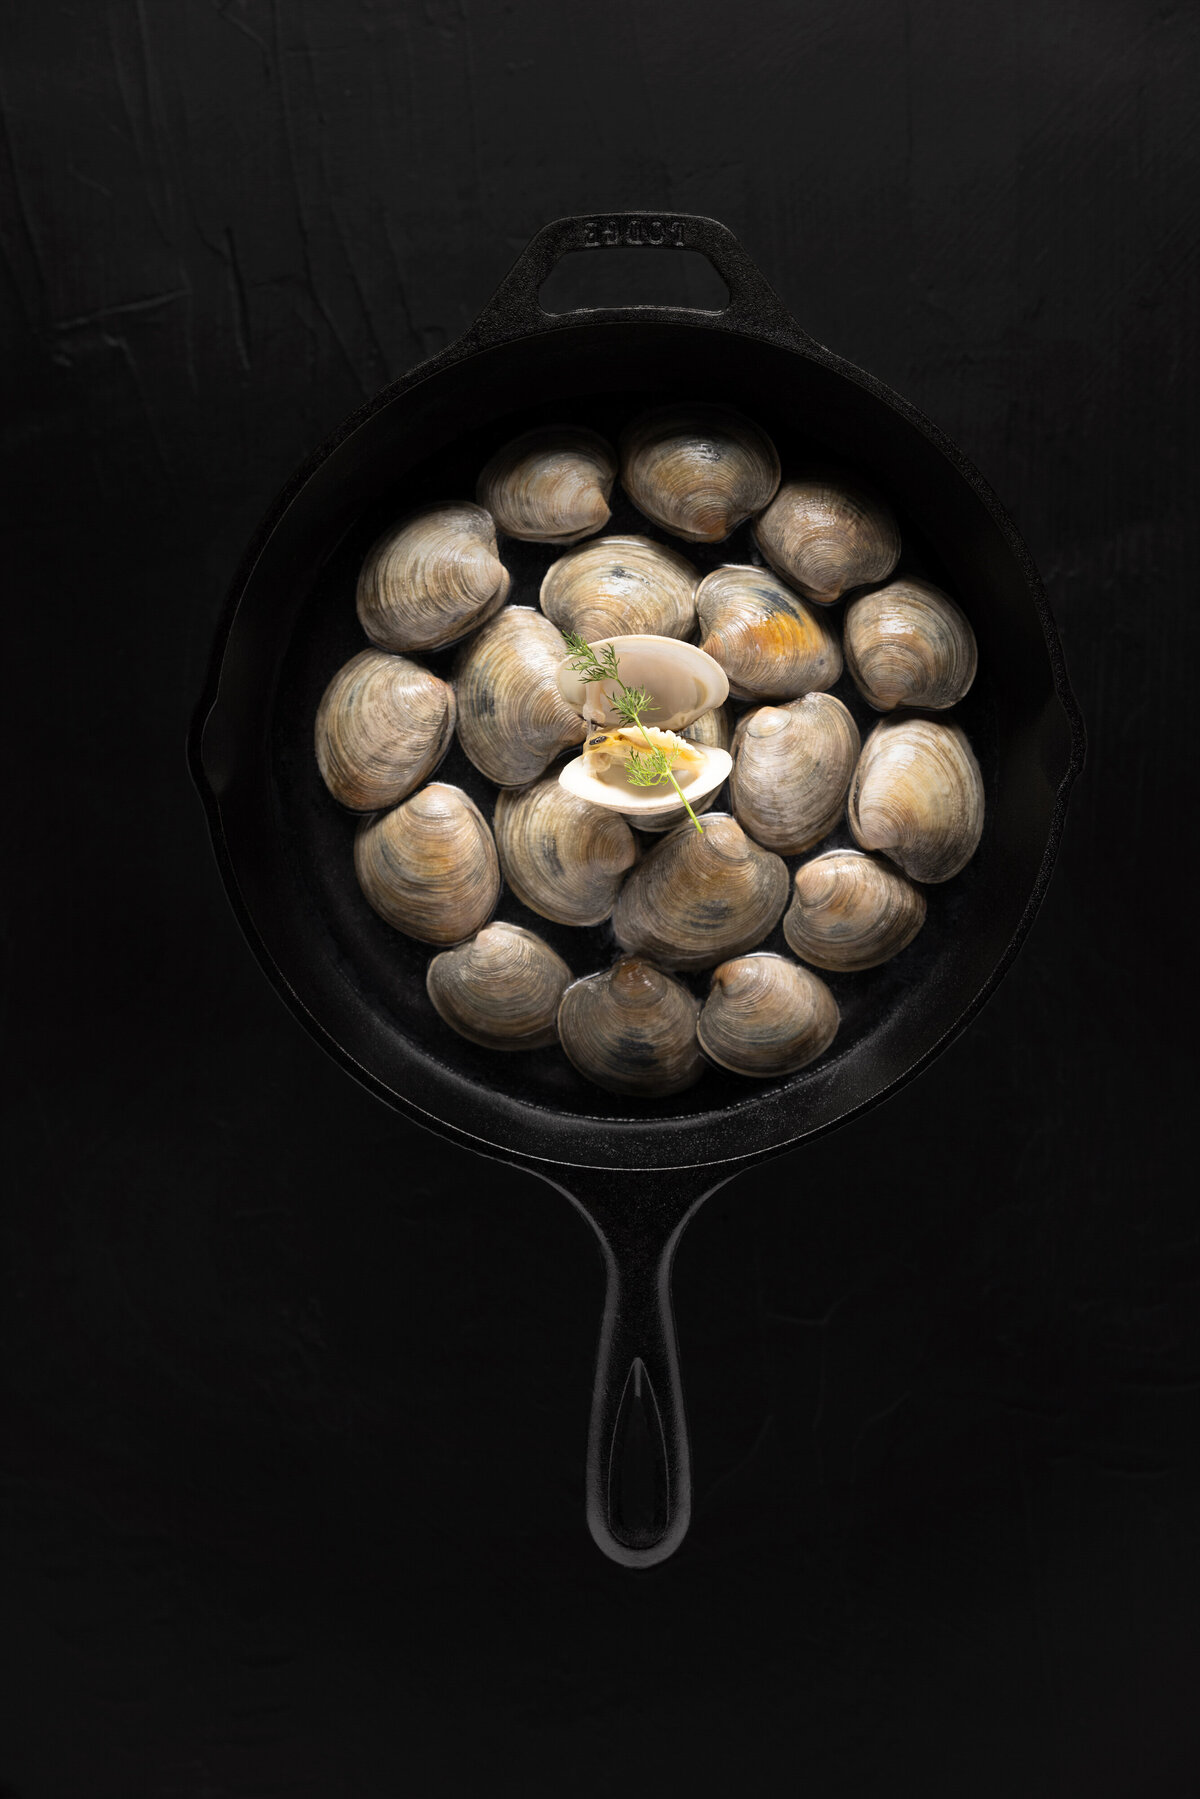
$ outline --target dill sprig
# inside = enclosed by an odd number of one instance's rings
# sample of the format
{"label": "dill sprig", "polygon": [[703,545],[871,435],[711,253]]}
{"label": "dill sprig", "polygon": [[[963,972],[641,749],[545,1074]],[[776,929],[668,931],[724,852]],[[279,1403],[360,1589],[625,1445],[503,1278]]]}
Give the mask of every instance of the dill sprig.
{"label": "dill sprig", "polygon": [[640,731],[646,743],[648,756],[631,750],[626,770],[629,784],[644,787],[658,786],[667,780],[673,786],[697,831],[703,835],[703,829],[671,770],[677,754],[653,745],[646,731],[641,715],[655,710],[651,693],[646,688],[631,688],[621,679],[617,654],[613,645],[607,644],[599,654],[576,632],[562,632],[569,651],[568,662],[586,683],[613,683],[615,688],[606,694],[611,706],[626,726]]}

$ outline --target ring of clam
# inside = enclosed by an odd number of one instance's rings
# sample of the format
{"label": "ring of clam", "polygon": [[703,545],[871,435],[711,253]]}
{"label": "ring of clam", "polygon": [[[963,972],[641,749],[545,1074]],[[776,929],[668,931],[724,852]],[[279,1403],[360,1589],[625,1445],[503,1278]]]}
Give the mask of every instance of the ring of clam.
{"label": "ring of clam", "polygon": [[[391,525],[370,548],[357,579],[357,614],[369,643],[329,680],[314,722],[317,766],[334,800],[361,816],[353,854],[364,898],[391,927],[430,948],[426,992],[444,1024],[479,1046],[508,1052],[558,1046],[586,1080],[635,1100],[684,1092],[714,1063],[752,1080],[788,1075],[830,1051],[840,1025],[826,973],[854,974],[904,954],[926,920],[926,887],[955,879],[977,849],[984,823],[984,787],[975,754],[952,710],[972,686],[977,660],[974,633],[959,603],[927,580],[897,574],[902,538],[888,500],[852,470],[807,462],[784,470],[769,435],[737,411],[697,403],[655,409],[631,420],[615,445],[582,426],[540,427],[501,445],[480,473],[475,499],[428,507]],[[535,931],[496,916],[505,886],[528,911],[559,925],[612,929],[611,966],[579,974]],[[622,682],[650,694],[640,733],[616,714],[613,686],[582,678],[562,633],[582,638],[598,657],[611,645]],[[505,540],[552,547],[537,606],[514,604]],[[433,778],[453,739],[497,792],[490,821],[464,790]],[[749,521],[752,560],[698,572],[688,548],[722,543]],[[675,542],[606,532],[617,481],[638,512]],[[676,784],[633,785],[628,751],[662,748]],[[833,688],[846,670],[878,721],[865,737]],[[421,658],[457,646],[448,680]],[[821,847],[845,817],[855,847]],[[781,921],[788,955],[760,948]],[[711,809],[728,782],[728,810]]]}

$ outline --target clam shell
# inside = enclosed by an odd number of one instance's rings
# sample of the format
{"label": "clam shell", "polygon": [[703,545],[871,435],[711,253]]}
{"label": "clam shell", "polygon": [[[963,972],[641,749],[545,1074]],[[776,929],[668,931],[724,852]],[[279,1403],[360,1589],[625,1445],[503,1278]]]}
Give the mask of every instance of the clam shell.
{"label": "clam shell", "polygon": [[733,813],[759,844],[784,855],[797,853],[819,842],[838,823],[860,750],[859,732],[847,708],[831,694],[813,693],[781,706],[762,706],[744,715],[735,732],[730,783]]}
{"label": "clam shell", "polygon": [[624,958],[611,969],[574,982],[564,993],[558,1016],[559,1037],[567,1057],[582,1075],[611,1092],[641,1098],[663,1097],[692,1087],[704,1071],[704,1062],[695,1039],[699,1002],[677,980],[641,958]]}
{"label": "clam shell", "polygon": [[590,641],[624,635],[650,635],[686,639],[693,631],[697,620],[693,596],[699,578],[696,570],[677,552],[640,535],[608,536],[577,548],[553,563],[542,581],[539,600],[543,611],[561,631],[572,631]]}
{"label": "clam shell", "polygon": [[438,505],[388,530],[377,540],[366,557],[357,584],[357,612],[365,633],[376,644],[389,651],[430,650],[448,645],[478,626],[505,603],[511,581],[499,559],[494,522],[481,506],[464,502]]}
{"label": "clam shell", "polygon": [[754,527],[755,540],[772,568],[807,597],[822,604],[832,604],[847,590],[866,583],[886,580],[896,565],[901,547],[899,528],[889,507],[869,486],[857,478],[831,472],[816,472],[786,481]]}
{"label": "clam shell", "polygon": [[629,425],[621,437],[621,481],[630,498],[645,515],[674,534],[689,541],[714,542],[725,539],[741,522],[764,509],[777,489],[780,476],[779,459],[771,439],[756,424],[730,408],[697,404],[660,407],[641,415]]}
{"label": "clam shell", "polygon": [[[681,736],[706,748],[724,751],[728,755],[732,734],[732,728],[728,708],[721,706],[709,710],[679,732]],[[671,829],[687,817],[685,808],[677,802],[671,805],[638,811],[630,820],[640,832],[659,833]],[[711,782],[708,777],[693,790],[688,790],[688,800],[696,811],[711,804],[718,794],[731,766],[731,757],[721,774],[716,763],[710,764]]]}
{"label": "clam shell", "polygon": [[728,708],[723,705],[712,708],[680,730],[680,734],[690,740],[704,745],[729,750],[733,729]]}
{"label": "clam shell", "polygon": [[571,793],[552,775],[524,789],[501,791],[496,803],[493,824],[502,873],[517,899],[539,915],[572,926],[593,926],[609,916],[625,873],[637,861],[638,845],[627,823],[617,812],[593,805]]}
{"label": "clam shell", "polygon": [[425,979],[430,999],[441,1018],[459,1034],[485,1048],[510,1051],[542,1048],[557,1041],[557,1013],[563,992],[573,977],[567,965],[538,935],[519,926],[498,921],[484,927],[469,941],[432,958]]}
{"label": "clam shell", "polygon": [[442,759],[453,733],[456,707],[452,688],[421,665],[402,657],[370,649],[359,652],[332,678],[320,702],[315,725],[315,751],[321,775],[332,796],[351,811],[370,812],[394,805],[424,781]]}
{"label": "clam shell", "polygon": [[853,600],[847,607],[844,623],[845,663],[867,703],[880,712],[903,706],[939,710],[954,706],[969,690],[977,669],[977,652],[973,629],[955,603],[931,582],[905,577]]}
{"label": "clam shell", "polygon": [[792,901],[783,919],[783,933],[790,948],[805,961],[828,970],[854,972],[881,965],[907,947],[920,931],[926,916],[926,896],[889,862],[853,849],[836,849],[803,863],[794,874]]}
{"label": "clam shell", "polygon": [[618,942],[625,951],[643,954],[669,968],[702,969],[757,946],[776,924],[786,904],[789,882],[783,861],[751,840],[732,816],[711,812],[701,817],[702,835],[687,820],[654,846],[627,877],[614,909],[613,928]]}
{"label": "clam shell", "polygon": [[595,432],[581,427],[555,426],[530,430],[500,447],[478,476],[477,499],[493,516],[499,529],[515,539],[569,545],[604,528],[611,514],[608,503],[616,473],[616,456],[611,446]]}
{"label": "clam shell", "polygon": [[[649,689],[653,704],[643,717],[646,725],[680,732],[706,712],[722,705],[728,696],[729,683],[720,665],[695,646],[669,637],[641,634],[588,641],[592,651],[602,651],[610,644],[616,652],[620,677],[627,687]],[[610,727],[622,721],[610,703],[611,683],[584,683],[567,658],[559,664],[557,679],[559,690],[568,704],[591,724]]]}
{"label": "clam shell", "polygon": [[[674,798],[674,790],[668,782],[642,788],[631,783],[618,766],[598,776],[590,770],[586,753],[563,766],[558,778],[562,788],[594,806],[613,809],[637,828],[663,829],[667,819],[687,818],[685,805]],[[688,769],[682,765],[672,771],[682,795],[695,813],[717,792],[730,773],[731,757],[727,751],[699,744],[697,764]],[[673,803],[664,803],[663,794],[672,794]]]}
{"label": "clam shell", "polygon": [[458,708],[458,739],[468,757],[482,773],[500,786],[523,786],[538,778],[559,753],[584,739],[584,722],[558,691],[557,674],[564,647],[559,633],[541,613],[531,608],[507,607],[460,650],[452,673]]}
{"label": "clam shell", "polygon": [[710,990],[696,1030],[701,1048],[714,1061],[736,1073],[757,1078],[781,1077],[807,1065],[829,1048],[840,1024],[838,1009],[831,991],[819,977],[787,958],[769,953],[758,953],[726,961],[713,971]]}
{"label": "clam shell", "polygon": [[905,715],[883,717],[865,741],[850,790],[847,818],[856,841],[866,850],[881,850],[914,880],[932,884],[948,880],[960,872],[977,849],[984,822],[984,793],[981,772],[966,735],[958,724]]}
{"label": "clam shell", "polygon": [[498,859],[489,826],[471,799],[456,787],[434,781],[395,809],[363,821],[357,832],[354,849],[355,870],[364,895],[377,913],[396,929],[420,941],[440,945],[460,942],[484,925],[497,903],[500,885]]}
{"label": "clam shell", "polygon": [[696,604],[701,633],[701,647],[725,669],[732,694],[744,700],[785,700],[833,686],[842,673],[842,652],[835,629],[769,570],[750,566],[726,565],[707,575],[696,590]]}

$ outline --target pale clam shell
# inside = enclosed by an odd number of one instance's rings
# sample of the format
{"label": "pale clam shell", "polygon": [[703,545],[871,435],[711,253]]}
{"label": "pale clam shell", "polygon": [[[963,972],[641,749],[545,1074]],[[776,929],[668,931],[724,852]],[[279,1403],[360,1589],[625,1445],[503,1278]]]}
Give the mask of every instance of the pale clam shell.
{"label": "pale clam shell", "polygon": [[852,601],[847,607],[844,622],[845,663],[864,698],[877,711],[889,711],[900,706],[937,710],[953,707],[972,686],[978,664],[974,631],[957,605],[934,584],[914,578],[901,578]]}
{"label": "pale clam shell", "polygon": [[935,884],[955,877],[973,856],[982,834],[985,808],[982,774],[965,733],[956,723],[906,715],[890,715],[880,720],[865,741],[850,790],[847,816],[853,836],[864,849],[882,851],[914,880]]}
{"label": "pale clam shell", "polygon": [[398,652],[441,648],[456,641],[496,612],[507,599],[511,579],[499,559],[494,522],[486,509],[466,501],[436,505],[386,531],[369,550],[358,579],[356,601],[359,620],[368,638],[383,649]]}
{"label": "pale clam shell", "polygon": [[517,925],[497,921],[485,926],[470,940],[432,958],[425,981],[430,999],[443,1020],[461,1035],[485,1048],[509,1051],[543,1048],[557,1041],[557,1013],[561,998],[572,977],[569,967],[538,935]]}
{"label": "pale clam shell", "polygon": [[581,1074],[612,1093],[641,1098],[662,1097],[686,1090],[700,1078],[705,1066],[696,1041],[699,1001],[679,982],[645,959],[627,956],[610,969],[574,982],[564,993],[558,1016],[558,1032],[565,1054]]}
{"label": "pale clam shell", "polygon": [[355,869],[362,891],[374,910],[397,930],[420,941],[440,945],[460,942],[486,923],[499,897],[500,873],[495,846],[487,823],[469,796],[456,787],[434,781],[393,810],[362,821],[354,845]]}
{"label": "pale clam shell", "polygon": [[623,950],[646,955],[667,968],[702,969],[755,947],[776,924],[786,903],[789,883],[784,861],[750,839],[732,816],[710,812],[701,816],[702,835],[686,820],[652,848],[627,877],[613,912],[613,930]]}
{"label": "pale clam shell", "polygon": [[492,514],[500,530],[516,539],[567,545],[603,529],[610,516],[609,501],[618,466],[613,448],[593,430],[573,426],[549,426],[528,431],[502,446],[485,465],[477,484],[477,500]]}
{"label": "pale clam shell", "polygon": [[780,463],[773,442],[762,429],[734,409],[705,404],[661,406],[636,418],[624,431],[620,440],[622,485],[636,506],[650,519],[687,541],[714,542],[724,540],[738,525],[767,506],[779,483]]}
{"label": "pale clam shell", "polygon": [[[708,749],[729,751],[732,729],[728,708],[724,705],[710,710],[679,731],[679,735]],[[640,810],[630,820],[640,832],[660,833],[670,829],[687,817],[685,808],[679,802],[659,808]],[[688,791],[689,802],[696,811],[712,802],[728,774],[732,759],[730,758],[721,774],[716,763],[710,764],[711,786],[708,778],[694,791]]]}
{"label": "pale clam shell", "polygon": [[833,971],[855,972],[878,966],[906,948],[918,934],[926,917],[926,897],[905,875],[881,858],[853,849],[832,849],[798,867],[793,878],[793,898],[783,920],[783,933],[790,948],[805,961]]}
{"label": "pale clam shell", "polygon": [[552,775],[524,789],[501,791],[495,805],[493,826],[502,872],[515,897],[539,915],[572,926],[593,926],[609,916],[626,872],[638,859],[638,846],[629,825],[617,812],[591,804],[570,792]]}
{"label": "pale clam shell", "polygon": [[712,1060],[735,1073],[761,1079],[789,1074],[809,1064],[830,1047],[840,1023],[836,1001],[826,984],[817,975],[780,955],[757,952],[726,961],[713,971],[710,989],[696,1030],[700,1046]]}
{"label": "pale clam shell", "polygon": [[[619,769],[613,769],[598,778],[589,769],[583,756],[566,763],[558,775],[559,783],[565,790],[596,807],[612,809],[637,828],[664,829],[666,816],[686,818],[686,809],[680,800],[664,805],[663,793],[675,794],[669,783],[661,783],[653,787],[639,787],[628,782]],[[717,792],[729,775],[731,760],[729,752],[706,745],[696,745],[702,759],[698,767],[688,770],[681,767],[671,770],[685,799],[695,813]]]}
{"label": "pale clam shell", "polygon": [[561,636],[541,613],[531,608],[507,607],[462,647],[452,675],[458,707],[458,739],[465,753],[480,771],[499,786],[523,786],[538,778],[560,752],[582,741],[587,731],[581,718],[560,693],[557,678],[563,647]]}
{"label": "pale clam shell", "polygon": [[753,529],[756,543],[772,567],[807,598],[829,605],[853,587],[887,579],[896,565],[901,549],[900,531],[890,508],[874,490],[857,477],[829,471],[808,473],[785,481]]}
{"label": "pale clam shell", "polygon": [[734,696],[754,700],[785,700],[832,687],[842,673],[842,653],[837,634],[830,624],[770,570],[746,565],[725,565],[706,576],[695,592],[701,635],[701,648],[724,667]]}
{"label": "pale clam shell", "polygon": [[316,757],[321,775],[332,796],[351,811],[371,812],[396,804],[429,776],[445,754],[454,729],[456,707],[452,687],[420,664],[380,650],[366,649],[354,656],[329,682],[318,708],[314,733]]}
{"label": "pale clam shell", "polygon": [[685,639],[694,631],[696,620],[694,594],[699,577],[696,570],[678,551],[638,535],[613,535],[583,545],[552,563],[542,582],[539,595],[542,610],[561,631],[573,631],[589,641],[625,635],[649,635]]}
{"label": "pale clam shell", "polygon": [[813,693],[782,706],[761,706],[743,716],[735,733],[730,784],[733,813],[758,843],[785,856],[806,850],[830,832],[839,820],[861,747],[858,730],[848,709],[832,694]]}
{"label": "pale clam shell", "polygon": [[[646,688],[652,696],[652,706],[644,715],[645,724],[681,732],[704,713],[724,704],[729,692],[728,677],[717,662],[695,646],[670,637],[647,634],[635,634],[588,641],[590,650],[602,651],[610,644],[616,652],[620,678],[628,688]],[[591,724],[612,726],[622,721],[610,703],[611,683],[585,683],[566,658],[559,664],[557,675],[558,689],[567,703]],[[560,652],[566,647],[559,641]]]}

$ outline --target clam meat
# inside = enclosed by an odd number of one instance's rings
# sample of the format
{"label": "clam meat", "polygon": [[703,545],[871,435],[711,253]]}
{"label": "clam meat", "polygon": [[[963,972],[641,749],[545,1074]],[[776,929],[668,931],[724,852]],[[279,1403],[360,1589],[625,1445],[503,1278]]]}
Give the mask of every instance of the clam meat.
{"label": "clam meat", "polygon": [[[682,731],[706,712],[723,705],[729,694],[729,682],[720,664],[695,646],[665,636],[636,634],[589,641],[589,649],[601,655],[609,649],[616,655],[619,677],[627,688],[648,690],[651,702],[644,712],[645,722],[663,730]],[[590,724],[611,727],[623,721],[611,702],[617,689],[611,681],[586,682],[566,658],[560,662],[557,675],[559,689],[566,702]],[[559,641],[560,656],[566,647]]]}
{"label": "clam meat", "polygon": [[551,426],[528,431],[502,446],[485,466],[478,479],[477,500],[490,512],[501,532],[521,540],[568,545],[603,529],[611,514],[608,502],[616,475],[616,458],[611,446],[594,431],[578,427]]}
{"label": "clam meat", "polygon": [[822,604],[831,604],[850,588],[887,579],[897,563],[901,546],[899,529],[889,506],[859,478],[819,471],[783,482],[771,504],[757,521],[753,532],[759,548],[773,568],[806,597]]}
{"label": "clam meat", "polygon": [[496,802],[493,825],[502,874],[518,900],[537,914],[568,926],[592,926],[609,916],[626,872],[638,859],[638,846],[629,825],[617,812],[586,802],[550,776],[522,789],[501,791]]}
{"label": "clam meat", "polygon": [[572,631],[588,640],[623,635],[652,635],[684,639],[693,632],[696,622],[694,595],[699,576],[692,566],[678,551],[638,535],[604,537],[581,546],[552,563],[540,587],[540,607],[562,631]]}
{"label": "clam meat", "polygon": [[750,839],[733,817],[711,812],[700,817],[701,834],[687,820],[654,845],[626,878],[613,912],[613,930],[623,950],[647,956],[671,969],[703,969],[756,946],[774,928],[786,904],[789,882],[784,861]]}
{"label": "clam meat", "polygon": [[460,650],[452,673],[458,708],[458,738],[466,755],[482,773],[500,786],[523,786],[538,778],[559,753],[583,740],[587,730],[578,712],[563,698],[556,680],[564,646],[560,635],[541,613],[531,608],[507,607]]}
{"label": "clam meat", "polygon": [[[681,737],[706,749],[728,752],[732,734],[728,709],[723,706],[709,710],[679,732]],[[678,800],[659,806],[639,806],[636,812],[627,815],[639,832],[659,833],[672,828],[687,816],[685,807]],[[694,812],[712,804],[728,774],[732,759],[727,757],[720,764],[714,759],[706,760],[707,777],[685,791]],[[673,770],[682,787],[683,783],[677,771]]]}
{"label": "clam meat", "polygon": [[801,864],[793,878],[793,897],[782,924],[788,946],[802,960],[828,970],[856,972],[883,964],[909,945],[919,932],[927,915],[924,893],[887,861],[854,849],[835,849]]}
{"label": "clam meat", "polygon": [[834,1040],[839,1024],[839,1012],[831,991],[819,977],[784,956],[760,952],[728,960],[714,970],[697,1029],[700,1046],[712,1060],[738,1074],[759,1078],[785,1075],[802,1068],[822,1054]]}
{"label": "clam meat", "polygon": [[564,993],[558,1016],[558,1032],[565,1054],[582,1075],[611,1092],[638,1098],[662,1097],[686,1090],[700,1078],[705,1066],[695,1038],[699,1003],[678,980],[641,958],[623,958],[612,969],[575,981]]}
{"label": "clam meat", "polygon": [[978,845],[984,824],[984,793],[981,771],[964,731],[958,724],[905,715],[883,717],[866,739],[854,774],[848,802],[848,820],[855,839],[866,850],[881,850],[916,882],[937,883],[951,879],[968,863]]}
{"label": "clam meat", "polygon": [[[666,815],[686,817],[685,799],[694,811],[713,796],[728,776],[732,759],[727,751],[697,743],[671,731],[620,726],[594,730],[585,740],[582,755],[565,765],[558,776],[562,788],[595,806],[612,808],[641,829],[644,819],[656,820],[649,828],[664,828]],[[662,752],[670,766],[670,778],[662,776],[652,784],[640,776],[655,753]],[[676,798],[672,778],[683,798]]]}
{"label": "clam meat", "polygon": [[724,539],[743,521],[761,511],[773,497],[780,479],[780,463],[773,442],[759,427],[733,409],[697,404],[659,407],[636,418],[621,435],[621,484],[640,511],[656,523],[687,541],[716,542]]}
{"label": "clam meat", "polygon": [[859,754],[860,736],[850,712],[833,694],[812,693],[783,705],[758,707],[744,716],[735,730],[730,788],[733,813],[758,844],[784,855],[795,854],[816,844],[833,829],[840,817]]}
{"label": "clam meat", "polygon": [[844,623],[845,658],[850,673],[867,703],[879,712],[905,707],[941,710],[954,706],[968,692],[976,674],[977,652],[973,629],[955,603],[931,582],[905,577],[857,598],[847,606]]}
{"label": "clam meat", "polygon": [[837,634],[827,621],[769,570],[750,566],[727,565],[711,572],[700,584],[695,595],[703,650],[721,664],[729,679],[731,693],[740,699],[785,700],[832,687],[842,673],[842,653]]}
{"label": "clam meat", "polygon": [[442,1019],[458,1033],[484,1048],[510,1051],[542,1048],[557,1042],[557,1014],[562,995],[572,978],[570,968],[538,935],[519,926],[498,921],[485,926],[469,941],[434,956],[428,967],[426,981],[428,996]]}
{"label": "clam meat", "polygon": [[491,616],[506,602],[511,579],[500,561],[493,518],[483,507],[468,503],[449,503],[436,506],[384,532],[369,552],[357,580],[357,612],[364,631],[374,644],[391,651],[431,650],[451,644]]}
{"label": "clam meat", "polygon": [[440,945],[458,943],[478,930],[492,914],[499,895],[500,875],[496,849],[487,823],[470,797],[456,787],[434,781],[394,809],[362,821],[355,838],[354,865],[360,886],[371,907],[394,928],[420,941]]}
{"label": "clam meat", "polygon": [[315,724],[315,750],[320,773],[332,796],[351,811],[370,812],[394,805],[423,782],[443,758],[453,732],[456,711],[453,689],[423,666],[404,657],[368,648],[358,653],[332,678],[320,703]]}

